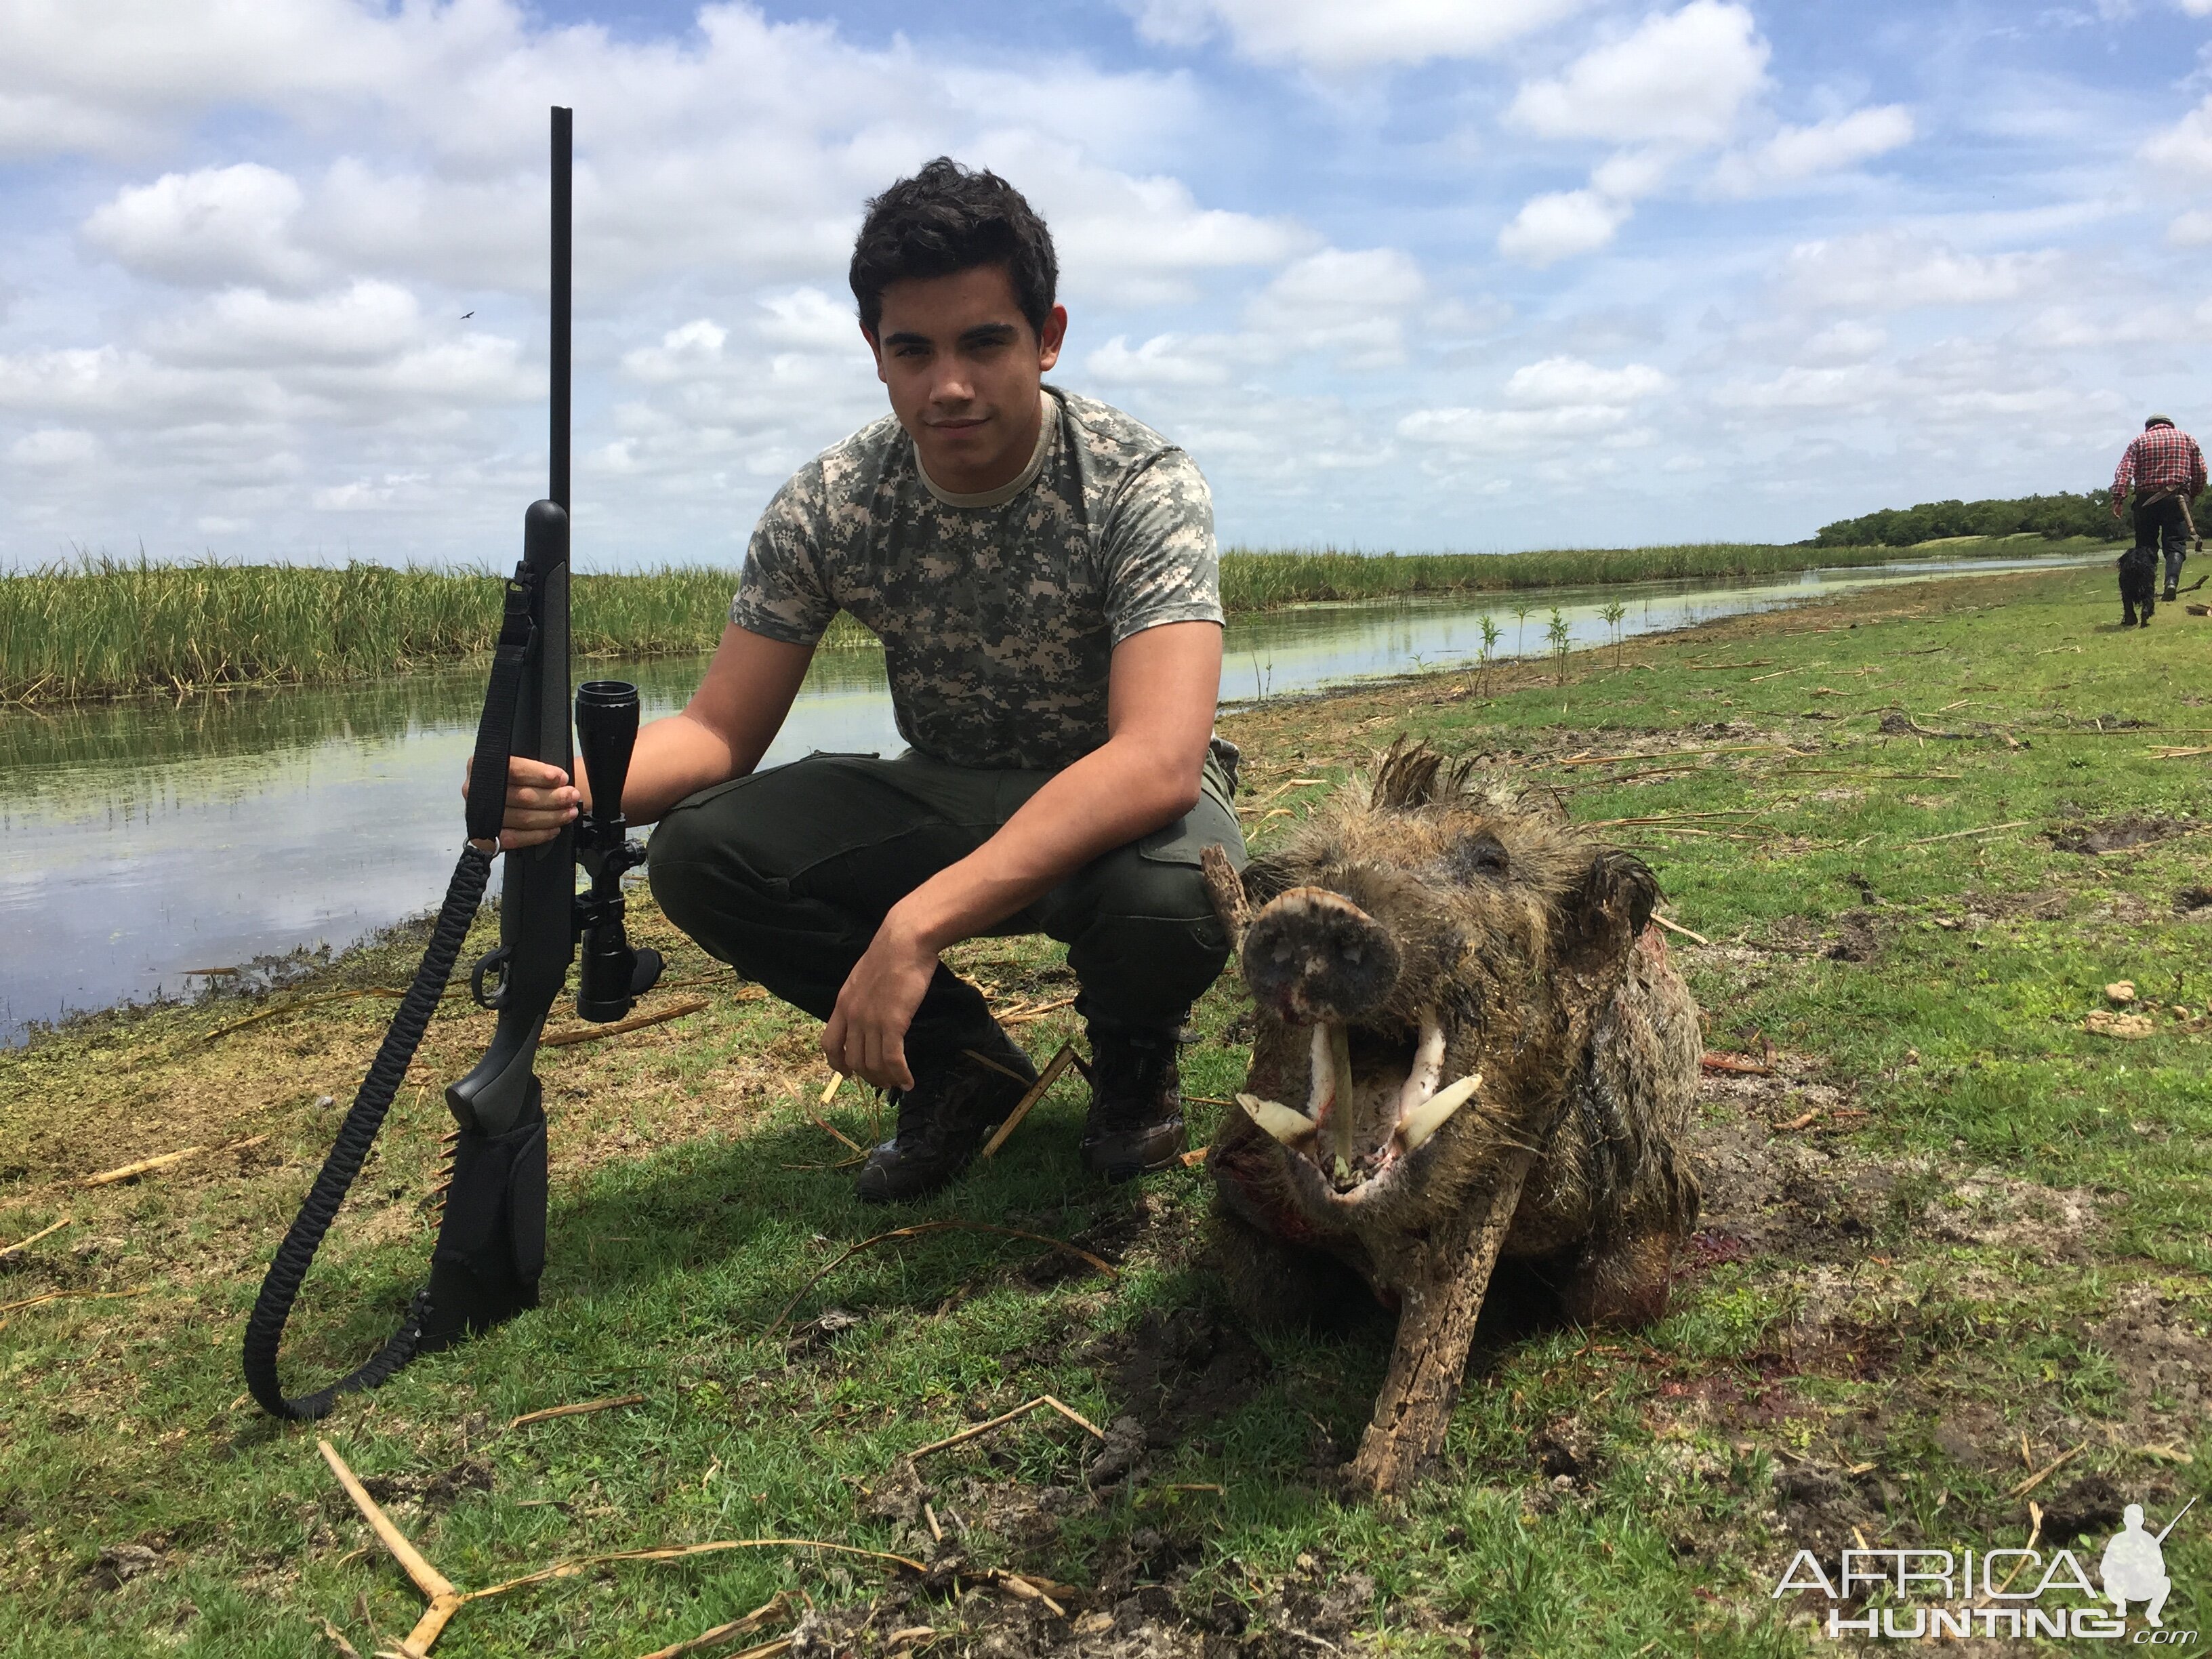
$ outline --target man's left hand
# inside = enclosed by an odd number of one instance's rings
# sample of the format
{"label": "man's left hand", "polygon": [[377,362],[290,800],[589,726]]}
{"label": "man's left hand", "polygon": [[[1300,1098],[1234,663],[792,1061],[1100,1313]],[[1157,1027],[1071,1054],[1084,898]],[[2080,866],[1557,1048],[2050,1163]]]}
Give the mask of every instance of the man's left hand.
{"label": "man's left hand", "polygon": [[833,1069],[879,1088],[912,1089],[915,1082],[905,1057],[904,1036],[939,965],[937,953],[926,940],[902,924],[896,911],[879,927],[869,947],[846,980],[821,1039],[822,1050]]}

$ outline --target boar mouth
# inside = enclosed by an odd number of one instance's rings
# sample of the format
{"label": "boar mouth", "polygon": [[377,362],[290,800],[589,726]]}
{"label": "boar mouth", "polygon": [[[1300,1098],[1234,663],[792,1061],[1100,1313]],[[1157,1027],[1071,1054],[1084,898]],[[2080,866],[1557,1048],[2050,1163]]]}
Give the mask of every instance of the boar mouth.
{"label": "boar mouth", "polygon": [[1346,1022],[1320,1020],[1312,1024],[1310,1093],[1304,1111],[1247,1093],[1236,1097],[1241,1108],[1292,1157],[1309,1162],[1330,1189],[1346,1196],[1376,1182],[1419,1150],[1479,1091],[1480,1073],[1443,1084],[1446,1034],[1434,1011],[1423,1011],[1415,1036],[1394,1036]]}

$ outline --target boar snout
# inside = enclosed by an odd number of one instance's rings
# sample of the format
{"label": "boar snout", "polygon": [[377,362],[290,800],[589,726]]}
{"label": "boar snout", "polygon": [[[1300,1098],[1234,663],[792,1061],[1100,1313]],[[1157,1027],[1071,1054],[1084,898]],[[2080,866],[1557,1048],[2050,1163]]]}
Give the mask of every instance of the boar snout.
{"label": "boar snout", "polygon": [[1247,933],[1242,954],[1246,981],[1254,995],[1286,1021],[1300,1024],[1351,1022],[1387,1000],[1397,982],[1402,961],[1399,946],[1385,927],[1347,899],[1324,888],[1301,886],[1283,893],[1256,914]]}

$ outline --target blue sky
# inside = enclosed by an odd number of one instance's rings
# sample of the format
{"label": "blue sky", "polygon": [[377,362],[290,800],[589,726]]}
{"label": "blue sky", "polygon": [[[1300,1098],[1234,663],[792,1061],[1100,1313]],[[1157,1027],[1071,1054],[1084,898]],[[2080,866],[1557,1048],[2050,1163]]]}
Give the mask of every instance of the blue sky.
{"label": "blue sky", "polygon": [[660,5],[641,0],[368,5],[348,0],[0,0],[0,563],[37,564],[81,549],[167,556],[504,562],[543,470],[544,106],[575,106],[579,149],[577,500],[580,562],[735,562],[757,510],[791,468],[882,409],[842,276],[864,197],[938,152],[995,167],[1030,194],[1059,236],[1073,328],[1058,381],[1125,406],[1188,447],[1213,483],[1224,543],[1419,550],[1802,538],[1833,517],[1919,500],[2090,487],[2151,409],[2212,427],[2197,356],[2212,341],[2212,0],[2112,0],[2076,5],[1536,0],[1123,0],[1122,3]]}

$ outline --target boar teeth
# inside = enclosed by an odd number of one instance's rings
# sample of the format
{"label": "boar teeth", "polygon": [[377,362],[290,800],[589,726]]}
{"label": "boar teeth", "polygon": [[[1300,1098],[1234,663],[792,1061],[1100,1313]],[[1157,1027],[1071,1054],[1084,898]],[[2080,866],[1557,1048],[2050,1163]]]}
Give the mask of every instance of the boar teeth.
{"label": "boar teeth", "polygon": [[1318,1022],[1312,1029],[1310,1063],[1310,1091],[1306,1115],[1318,1122],[1329,1106],[1334,1097],[1334,1073],[1328,1024]]}
{"label": "boar teeth", "polygon": [[1440,1023],[1432,1012],[1424,1012],[1420,1024],[1420,1033],[1413,1061],[1400,1095],[1398,1117],[1403,1121],[1437,1092],[1442,1079],[1445,1036]]}
{"label": "boar teeth", "polygon": [[1408,1153],[1424,1144],[1480,1087],[1481,1078],[1479,1073],[1462,1079],[1430,1097],[1403,1117],[1398,1130]]}
{"label": "boar teeth", "polygon": [[1314,1119],[1276,1102],[1264,1100],[1249,1093],[1237,1094],[1237,1103],[1265,1133],[1286,1147],[1316,1133],[1319,1127]]}

